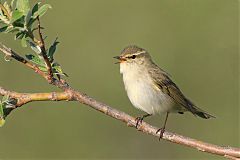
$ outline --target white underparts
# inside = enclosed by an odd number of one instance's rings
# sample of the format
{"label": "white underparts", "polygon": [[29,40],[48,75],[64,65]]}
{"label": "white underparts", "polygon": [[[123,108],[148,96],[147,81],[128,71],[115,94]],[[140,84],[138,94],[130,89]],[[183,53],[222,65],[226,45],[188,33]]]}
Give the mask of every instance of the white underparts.
{"label": "white underparts", "polygon": [[120,64],[120,72],[121,72],[123,76],[123,80],[127,94],[133,106],[149,114],[162,114],[168,112],[176,112],[175,108],[175,104],[171,97],[164,93],[155,85],[148,72],[142,65],[138,65],[133,63],[131,63],[124,62]]}

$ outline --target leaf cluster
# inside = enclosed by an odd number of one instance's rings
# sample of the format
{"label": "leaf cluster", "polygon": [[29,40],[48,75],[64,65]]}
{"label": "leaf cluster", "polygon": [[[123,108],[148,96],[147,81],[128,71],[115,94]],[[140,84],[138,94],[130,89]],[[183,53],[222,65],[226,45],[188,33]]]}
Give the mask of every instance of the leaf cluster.
{"label": "leaf cluster", "polygon": [[16,103],[17,105],[17,100],[9,97],[10,96],[6,95],[4,96],[3,97],[1,101],[0,99],[0,127],[4,125],[5,121],[5,119],[14,108],[15,110]]}
{"label": "leaf cluster", "polygon": [[[15,36],[15,40],[20,40],[22,47],[29,47],[33,50],[33,54],[27,54],[25,55],[27,59],[39,67],[40,70],[47,72],[47,67],[42,55],[42,51],[40,47],[40,41],[36,37],[34,33],[39,29],[37,25],[38,18],[41,18],[47,11],[47,10],[52,8],[50,4],[45,4],[41,5],[38,1],[31,9],[30,7],[29,0],[16,0],[18,1],[12,0],[10,4],[7,1],[3,2],[0,1],[0,33],[8,33],[6,34],[13,33]],[[56,38],[55,40],[46,51],[47,56],[52,66],[52,72],[56,75],[62,75],[66,76],[66,74],[62,71],[61,67],[58,63],[54,61],[54,54],[59,43]]]}

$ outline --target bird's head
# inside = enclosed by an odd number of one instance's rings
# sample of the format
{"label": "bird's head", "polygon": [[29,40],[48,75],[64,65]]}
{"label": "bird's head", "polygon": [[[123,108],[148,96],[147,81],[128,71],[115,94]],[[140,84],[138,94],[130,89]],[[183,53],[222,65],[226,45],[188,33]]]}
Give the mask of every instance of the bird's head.
{"label": "bird's head", "polygon": [[136,64],[140,65],[144,63],[150,62],[151,61],[151,57],[147,51],[146,50],[135,45],[130,45],[123,49],[120,55],[121,56],[115,56],[114,58],[118,59],[120,61],[117,63],[124,64]]}

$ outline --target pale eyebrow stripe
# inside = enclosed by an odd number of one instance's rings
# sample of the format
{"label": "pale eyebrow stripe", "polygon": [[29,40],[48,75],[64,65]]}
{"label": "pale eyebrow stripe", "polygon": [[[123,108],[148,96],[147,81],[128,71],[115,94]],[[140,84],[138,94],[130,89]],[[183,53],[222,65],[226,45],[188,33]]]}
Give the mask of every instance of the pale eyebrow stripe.
{"label": "pale eyebrow stripe", "polygon": [[[141,54],[146,53],[146,51],[142,51],[140,52],[134,53],[135,56],[137,56]],[[132,57],[130,55],[126,55],[127,58]]]}
{"label": "pale eyebrow stripe", "polygon": [[146,51],[142,51],[137,53],[134,55],[139,55],[143,53],[146,53]]}

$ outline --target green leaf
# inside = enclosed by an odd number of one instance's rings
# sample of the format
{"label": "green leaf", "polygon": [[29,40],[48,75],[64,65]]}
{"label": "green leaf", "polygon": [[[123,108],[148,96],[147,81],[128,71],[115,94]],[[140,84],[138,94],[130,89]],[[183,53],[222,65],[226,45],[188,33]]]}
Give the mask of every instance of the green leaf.
{"label": "green leaf", "polygon": [[7,33],[12,33],[20,30],[22,28],[18,27],[8,26],[8,28],[4,31]]}
{"label": "green leaf", "polygon": [[3,126],[5,122],[4,116],[4,112],[3,109],[4,111],[4,106],[3,101],[1,102],[0,100],[0,127],[2,127]]}
{"label": "green leaf", "polygon": [[33,15],[36,14],[34,13],[38,11],[38,9],[40,2],[38,2],[38,4],[37,2],[31,10],[30,9],[26,17],[25,18],[25,25],[27,28],[31,28],[31,26],[36,19],[33,19]]}
{"label": "green leaf", "polygon": [[2,103],[6,103],[9,99],[9,95],[5,95],[4,97],[3,95],[2,102]]}
{"label": "green leaf", "polygon": [[22,11],[25,16],[28,12],[30,8],[29,4],[29,0],[17,0],[16,3],[16,7],[21,13]]}
{"label": "green leaf", "polygon": [[23,32],[19,32],[15,35],[14,39],[16,39],[14,40],[21,39],[25,36],[25,33]]}
{"label": "green leaf", "polygon": [[68,75],[62,71],[62,69],[60,65],[61,64],[59,64],[55,62],[55,63],[52,64],[53,72],[55,74],[63,75],[64,76],[68,77]]}
{"label": "green leaf", "polygon": [[12,16],[11,21],[10,19],[10,23],[12,23],[19,19],[23,16],[23,12],[16,10],[14,10]]}
{"label": "green leaf", "polygon": [[4,103],[0,102],[0,117],[3,117],[4,115],[3,108],[3,104]]}
{"label": "green leaf", "polygon": [[43,67],[45,67],[45,63],[43,59],[41,59],[37,56],[30,54],[26,54],[28,55],[25,55],[27,59],[34,63]]}
{"label": "green leaf", "polygon": [[25,17],[24,22],[25,20],[24,24],[25,28],[28,28],[29,21],[31,20],[32,12],[30,9]]}
{"label": "green leaf", "polygon": [[55,54],[57,44],[61,43],[57,41],[57,38],[56,38],[52,45],[51,45],[49,49],[48,54],[47,54],[50,61],[51,62],[53,62],[54,59],[53,58],[54,52]]}
{"label": "green leaf", "polygon": [[5,26],[1,28],[0,29],[0,33],[3,32],[5,32],[8,27],[9,26]]}
{"label": "green leaf", "polygon": [[0,127],[1,127],[5,124],[5,120],[3,116],[2,118],[0,115]]}
{"label": "green leaf", "polygon": [[[3,110],[4,114],[3,119],[6,120],[5,119],[11,112],[11,111],[15,109],[16,108],[4,108]],[[6,121],[4,121],[4,122],[5,122]]]}
{"label": "green leaf", "polygon": [[26,48],[27,46],[27,40],[25,36],[21,39],[21,43],[22,47]]}
{"label": "green leaf", "polygon": [[45,66],[43,67],[44,66],[39,66],[39,69],[44,72],[47,72],[47,68]]}
{"label": "green leaf", "polygon": [[28,41],[27,41],[29,44],[31,48],[35,53],[40,54],[41,54],[41,48],[33,43],[34,42]]}
{"label": "green leaf", "polygon": [[10,112],[15,109],[16,103],[17,105],[17,100],[15,99],[11,99],[10,97],[10,100],[8,95],[5,95],[2,99],[2,101],[0,101],[0,127],[2,127],[5,123],[5,119]]}
{"label": "green leaf", "polygon": [[5,123],[5,119],[2,117],[0,117],[0,127],[2,127]]}
{"label": "green leaf", "polygon": [[38,17],[38,16],[41,17],[45,14],[47,10],[52,8],[51,5],[47,4],[46,4],[42,6],[41,6],[38,11],[35,12],[33,16],[34,19]]}
{"label": "green leaf", "polygon": [[41,2],[37,2],[39,3],[36,3],[32,9],[31,13],[32,11],[32,15],[36,14],[34,13],[38,11],[39,7],[39,6]]}

